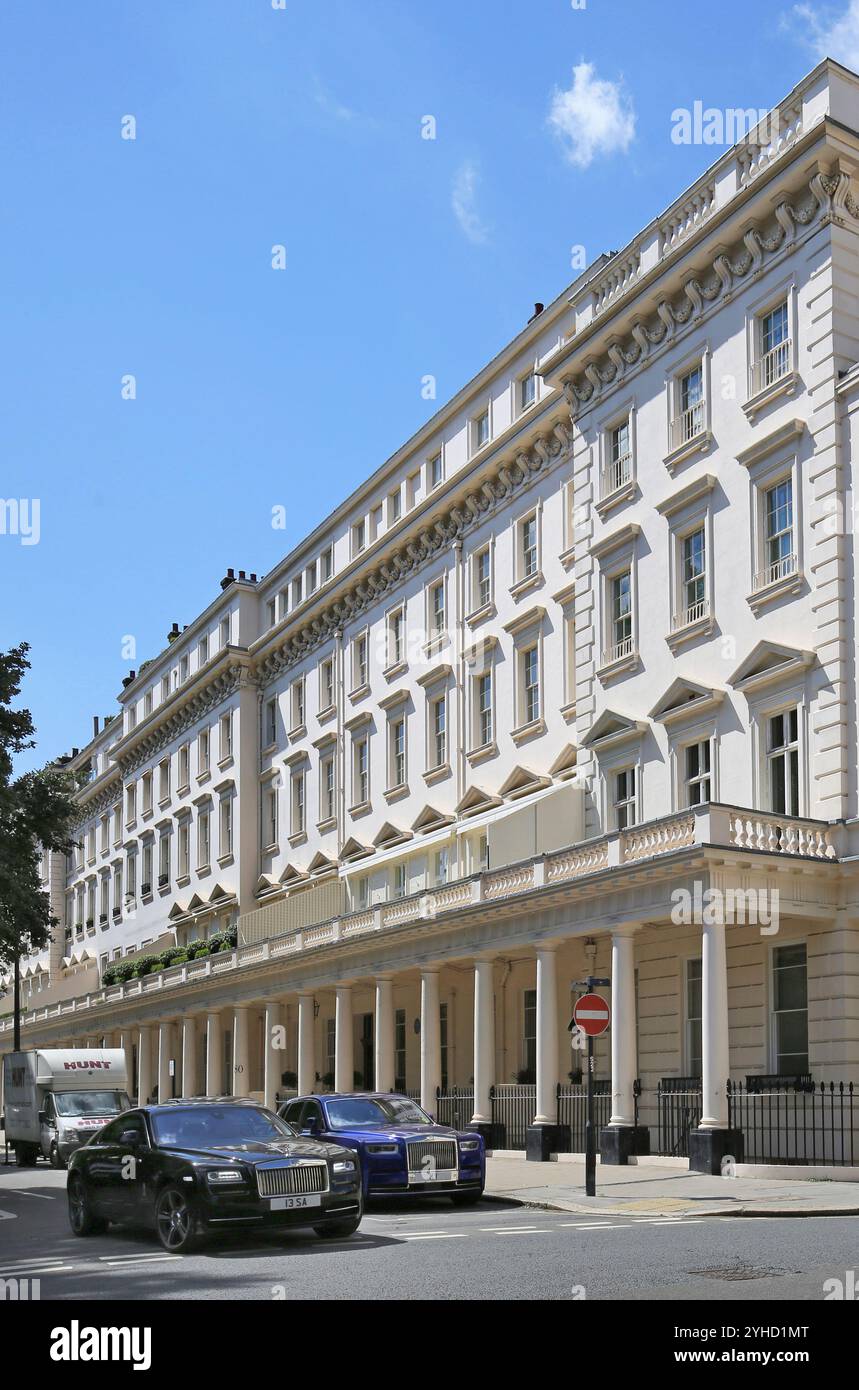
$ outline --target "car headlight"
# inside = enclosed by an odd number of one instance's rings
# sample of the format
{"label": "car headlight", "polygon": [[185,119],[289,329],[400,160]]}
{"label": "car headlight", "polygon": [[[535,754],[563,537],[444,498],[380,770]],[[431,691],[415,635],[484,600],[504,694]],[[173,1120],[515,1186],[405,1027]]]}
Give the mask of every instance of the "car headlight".
{"label": "car headlight", "polygon": [[335,1173],[341,1172],[353,1172],[356,1166],[353,1160],[340,1160],[333,1163],[332,1168]]}
{"label": "car headlight", "polygon": [[463,1151],[474,1151],[479,1150],[480,1146],[479,1140],[460,1140],[460,1149]]}
{"label": "car headlight", "polygon": [[211,1184],[227,1184],[239,1182],[243,1182],[244,1178],[242,1173],[236,1170],[212,1170],[207,1173],[207,1181]]}
{"label": "car headlight", "polygon": [[375,1144],[368,1144],[366,1147],[368,1153],[398,1153],[398,1146],[394,1143],[377,1143]]}

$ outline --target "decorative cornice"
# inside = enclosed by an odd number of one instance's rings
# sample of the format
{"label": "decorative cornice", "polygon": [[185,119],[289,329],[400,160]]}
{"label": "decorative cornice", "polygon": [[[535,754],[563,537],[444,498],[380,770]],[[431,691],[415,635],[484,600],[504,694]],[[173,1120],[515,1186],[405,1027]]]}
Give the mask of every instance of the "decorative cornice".
{"label": "decorative cornice", "polygon": [[749,223],[740,241],[729,249],[720,247],[711,264],[711,272],[703,280],[693,274],[686,280],[681,297],[659,301],[650,320],[634,319],[626,329],[631,339],[625,345],[618,340],[619,327],[614,340],[599,361],[594,358],[584,363],[581,372],[563,377],[563,392],[574,419],[597,401],[606,387],[613,387],[631,369],[646,361],[653,348],[662,346],[706,312],[719,299],[731,294],[737,282],[759,269],[767,257],[782,250],[796,238],[799,228],[810,226],[818,216],[832,216],[840,220],[845,212],[859,221],[859,206],[849,192],[849,179],[845,173],[828,174],[816,172],[807,186],[807,196],[792,202],[784,197],[774,209],[774,222],[767,231],[763,222]]}
{"label": "decorative cornice", "polygon": [[536,476],[559,462],[571,445],[571,431],[566,423],[558,421],[548,434],[540,436],[529,449],[520,449],[513,458],[503,461],[461,498],[429,521],[415,535],[404,540],[400,548],[357,578],[351,586],[323,607],[296,632],[285,635],[282,644],[262,660],[257,670],[258,683],[265,689],[281,673],[304,658],[393,590],[400,588],[404,580],[481,523],[492,509],[526,487]]}
{"label": "decorative cornice", "polygon": [[249,668],[247,661],[233,660],[226,669],[214,675],[208,683],[170,716],[132,744],[130,735],[128,753],[120,754],[117,760],[122,776],[126,777],[155,755],[208,713],[219,706],[238,688],[256,685],[256,676]]}

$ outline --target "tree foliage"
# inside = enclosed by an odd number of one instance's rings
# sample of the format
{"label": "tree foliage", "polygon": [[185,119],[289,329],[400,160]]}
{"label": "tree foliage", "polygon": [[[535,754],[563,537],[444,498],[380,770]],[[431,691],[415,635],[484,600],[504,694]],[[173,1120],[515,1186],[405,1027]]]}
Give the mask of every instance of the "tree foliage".
{"label": "tree foliage", "polygon": [[30,668],[28,644],[24,643],[0,654],[0,967],[7,967],[30,949],[40,949],[47,944],[57,920],[51,916],[49,895],[42,890],[39,863],[42,848],[67,853],[73,846],[72,828],[79,816],[74,797],[77,785],[74,775],[57,764],[14,777],[14,757],[35,745],[35,729],[30,711],[12,707],[21,691],[24,675]]}

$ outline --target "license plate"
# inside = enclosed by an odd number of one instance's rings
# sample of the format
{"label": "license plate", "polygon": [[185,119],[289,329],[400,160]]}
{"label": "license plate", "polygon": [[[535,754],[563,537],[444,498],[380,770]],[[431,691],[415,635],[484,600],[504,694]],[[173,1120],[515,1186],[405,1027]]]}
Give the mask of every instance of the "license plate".
{"label": "license plate", "polygon": [[423,1171],[419,1174],[411,1179],[412,1185],[419,1186],[423,1183],[440,1182],[454,1182],[458,1179],[456,1170],[429,1169]]}
{"label": "license plate", "polygon": [[322,1206],[322,1199],[321,1194],[309,1195],[274,1197],[270,1199],[272,1211],[279,1211]]}

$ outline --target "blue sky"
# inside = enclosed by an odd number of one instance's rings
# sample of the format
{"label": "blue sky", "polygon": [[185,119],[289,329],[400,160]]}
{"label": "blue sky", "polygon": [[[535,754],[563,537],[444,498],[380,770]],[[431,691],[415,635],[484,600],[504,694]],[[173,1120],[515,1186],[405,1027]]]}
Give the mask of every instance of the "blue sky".
{"label": "blue sky", "polygon": [[[24,693],[38,725],[39,746],[22,768],[87,740],[92,714],[111,712],[124,673],[161,649],[171,622],[188,623],[214,596],[227,566],[265,572],[521,328],[537,300],[550,301],[572,278],[570,247],[581,244],[589,258],[622,245],[718,156],[720,149],[671,143],[671,111],[680,106],[769,107],[827,52],[859,67],[859,0],[824,8],[761,0],[693,6],[684,0],[447,0],[285,0],[176,0],[90,0],[83,5],[5,0],[0,25],[0,134],[4,175],[0,217],[3,329],[0,340],[0,498],[39,499],[39,544],[0,533],[0,647],[29,640],[33,667]],[[122,660],[121,642],[130,633],[138,642],[135,661]],[[438,401],[420,396],[425,374],[437,377]],[[271,508],[287,507],[287,531],[271,528]],[[435,117],[436,139],[421,139],[422,117]],[[272,269],[272,246],[285,246],[285,270]],[[137,122],[134,141],[120,134],[127,115]],[[122,381],[135,378],[136,399],[123,399]]]}

